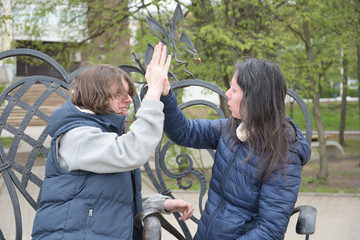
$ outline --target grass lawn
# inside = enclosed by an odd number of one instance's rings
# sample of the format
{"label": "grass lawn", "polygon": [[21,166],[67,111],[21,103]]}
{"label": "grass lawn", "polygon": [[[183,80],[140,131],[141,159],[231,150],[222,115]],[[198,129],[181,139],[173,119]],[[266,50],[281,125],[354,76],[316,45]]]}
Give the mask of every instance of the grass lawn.
{"label": "grass lawn", "polygon": [[[341,102],[328,102],[326,103],[321,103],[320,109],[322,121],[325,131],[338,131],[340,127],[340,122]],[[347,102],[346,115],[345,130],[355,130],[360,131],[360,122],[359,107],[357,102]],[[289,103],[286,107],[286,114],[293,118],[296,123],[298,124],[301,129],[305,129],[305,120],[298,104],[294,104],[293,110],[291,113],[291,107]],[[315,121],[312,112],[312,104],[308,104],[308,107],[312,121],[312,129],[316,131]]]}

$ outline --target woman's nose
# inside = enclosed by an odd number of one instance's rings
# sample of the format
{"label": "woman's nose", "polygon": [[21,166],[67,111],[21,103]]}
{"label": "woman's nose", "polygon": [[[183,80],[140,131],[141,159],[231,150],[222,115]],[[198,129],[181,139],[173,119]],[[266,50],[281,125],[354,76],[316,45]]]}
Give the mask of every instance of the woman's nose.
{"label": "woman's nose", "polygon": [[231,96],[230,92],[230,88],[225,94],[225,96],[229,98],[229,100]]}

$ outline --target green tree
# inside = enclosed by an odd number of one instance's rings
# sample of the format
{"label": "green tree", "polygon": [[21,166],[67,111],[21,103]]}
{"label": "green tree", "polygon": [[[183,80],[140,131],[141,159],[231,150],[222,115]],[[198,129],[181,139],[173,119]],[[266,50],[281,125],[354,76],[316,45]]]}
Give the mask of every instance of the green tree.
{"label": "green tree", "polygon": [[[186,21],[189,23],[187,30],[197,49],[202,62],[200,66],[192,68],[197,77],[216,84],[224,89],[230,88],[230,84],[234,71],[234,62],[249,57],[265,57],[273,61],[276,47],[276,36],[271,29],[272,20],[258,0],[236,0],[218,1],[194,0],[187,6],[188,12]],[[221,107],[224,112],[228,111],[227,105],[225,101],[221,98]]]}
{"label": "green tree", "polygon": [[350,19],[351,27],[353,35],[352,36],[353,42],[355,46],[356,51],[356,65],[355,70],[356,68],[356,74],[358,81],[358,93],[359,113],[359,127],[360,125],[360,0],[353,0],[355,1],[351,1],[351,9]]}
{"label": "green tree", "polygon": [[346,99],[348,90],[348,78],[354,76],[355,71],[351,70],[360,67],[355,65],[356,59],[356,46],[360,39],[359,40],[360,29],[358,25],[358,22],[360,18],[360,1],[345,0],[341,4],[337,4],[336,9],[338,18],[336,19],[339,23],[338,25],[339,27],[336,31],[338,36],[340,40],[342,55],[342,92],[341,111],[339,133],[339,141],[342,146],[345,146],[345,140],[344,133],[345,129],[346,113],[346,107],[347,103]]}
{"label": "green tree", "polygon": [[340,58],[339,43],[342,43],[337,35],[339,27],[339,11],[337,11],[338,4],[337,1],[316,1],[303,0],[299,1],[276,1],[268,5],[270,11],[278,21],[279,25],[278,33],[281,32],[283,37],[284,47],[279,56],[282,65],[287,77],[293,87],[306,92],[303,96],[309,96],[313,102],[313,109],[312,109],[319,138],[320,166],[318,176],[319,179],[324,179],[328,177],[328,161],[326,149],[326,143],[320,109],[320,98],[322,89],[325,85],[324,82],[331,80],[329,76],[333,65],[338,64]]}

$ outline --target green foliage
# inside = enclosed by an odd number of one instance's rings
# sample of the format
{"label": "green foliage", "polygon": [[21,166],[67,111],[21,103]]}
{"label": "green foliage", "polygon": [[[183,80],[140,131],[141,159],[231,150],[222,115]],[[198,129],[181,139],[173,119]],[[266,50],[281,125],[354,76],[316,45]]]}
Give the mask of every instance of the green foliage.
{"label": "green foliage", "polygon": [[348,92],[347,93],[349,97],[358,97],[358,89],[348,89]]}
{"label": "green foliage", "polygon": [[2,93],[6,88],[6,86],[5,85],[1,85],[0,88],[0,94],[2,94]]}
{"label": "green foliage", "polygon": [[285,31],[281,36],[282,42],[286,43],[281,50],[278,59],[290,86],[295,89],[300,89],[304,91],[310,90],[309,94],[311,98],[320,91],[320,86],[323,86],[323,83],[330,80],[326,75],[328,69],[339,57],[340,53],[336,39],[336,35],[333,29],[335,25],[332,21],[338,16],[335,14],[327,15],[323,13],[333,10],[328,5],[321,1],[304,1],[302,2],[288,2],[278,7],[271,5],[272,13],[279,19],[278,24],[279,28]]}
{"label": "green foliage", "polygon": [[[16,48],[28,48],[36,50],[45,53],[50,56],[58,62],[62,66],[69,71],[70,66],[72,62],[70,58],[70,54],[76,51],[79,47],[78,43],[45,43],[41,41],[18,41],[16,44]],[[44,63],[40,60],[33,57],[19,56],[18,59],[33,66],[38,66]]]}
{"label": "green foliage", "polygon": [[4,148],[10,147],[11,143],[12,143],[13,139],[12,137],[0,137],[0,139],[1,143]]}
{"label": "green foliage", "polygon": [[[347,0],[340,2],[335,0],[325,1],[269,1],[245,0],[215,1],[194,0],[180,4],[185,18],[184,29],[194,43],[202,62],[199,67],[192,62],[192,56],[184,51],[178,46],[178,58],[189,62],[188,68],[196,77],[216,84],[225,89],[229,88],[234,69],[234,62],[249,57],[267,58],[279,63],[288,81],[289,86],[296,90],[305,92],[310,99],[321,89],[326,96],[334,93],[327,90],[330,82],[339,82],[341,74],[339,68],[341,64],[342,52],[350,61],[349,73],[352,78],[356,77],[356,64],[355,48],[360,35],[357,11],[359,2]],[[131,18],[131,24],[137,26],[132,50],[142,60],[147,44],[156,44],[159,40],[150,30],[145,20],[145,16],[152,17],[164,26],[166,21],[171,22],[174,10],[168,7],[170,0],[153,1],[146,5],[140,5],[133,1],[110,1],[105,4],[101,1],[70,0],[38,1],[16,0],[15,9],[34,3],[42,3],[33,14],[23,17],[28,19],[25,28],[28,35],[37,40],[47,32],[40,23],[51,14],[59,14],[58,9],[70,6],[78,10],[62,14],[58,30],[75,28],[81,35],[64,30],[62,34],[69,42],[49,48],[38,43],[33,47],[41,51],[57,53],[53,55],[65,68],[70,65],[69,52],[80,51],[88,55],[88,59],[96,63],[128,64],[137,65],[126,46],[132,33],[126,27]],[[171,69],[179,79],[190,78],[174,60]],[[176,37],[180,36],[182,22],[178,22]],[[120,45],[126,48],[123,52],[114,51]],[[86,28],[80,29],[83,22]]]}
{"label": "green foliage", "polygon": [[[258,1],[243,1],[211,2],[193,1],[188,5],[182,5],[182,9],[185,16],[184,29],[193,42],[200,58],[202,61],[199,67],[192,62],[192,56],[184,52],[178,45],[178,58],[189,62],[188,68],[197,78],[212,82],[223,88],[229,88],[233,72],[234,61],[251,56],[261,57],[266,56],[271,58],[273,56],[274,34],[271,30],[270,26],[271,18],[266,13],[265,9],[258,5]],[[143,17],[137,16],[139,21],[139,27],[136,36],[136,44],[133,49],[139,52],[144,52],[147,42],[154,43],[159,41],[147,27]],[[152,17],[164,26],[165,22],[171,20],[173,12],[169,13],[165,12]],[[190,77],[183,73],[183,66],[179,66],[173,62],[172,70],[179,79],[185,79]],[[177,26],[178,31],[174,33],[177,37],[181,29]],[[158,1],[161,3],[167,1]]]}
{"label": "green foliage", "polygon": [[[5,85],[1,85],[0,88],[0,96],[6,88],[6,86]],[[0,107],[1,106],[5,105],[5,101],[4,101],[0,103]]]}
{"label": "green foliage", "polygon": [[273,50],[274,36],[271,30],[270,25],[271,20],[266,13],[266,9],[259,5],[258,1],[225,1],[213,2],[213,4],[206,4],[202,1],[193,1],[192,5],[188,6],[193,16],[190,20],[192,25],[189,30],[189,34],[192,38],[202,60],[202,64],[195,70],[198,78],[212,82],[223,88],[229,88],[231,79],[234,72],[233,67],[235,62],[247,57],[261,57],[266,56],[272,59]]}
{"label": "green foliage", "polygon": [[360,193],[360,189],[352,189],[334,188],[330,188],[325,185],[327,184],[318,186],[316,188],[310,187],[305,184],[303,184],[300,189],[299,192],[304,192],[321,193],[338,193],[342,192],[343,193],[356,193],[356,194]]}
{"label": "green foliage", "polygon": [[[338,131],[340,126],[340,120],[341,102],[330,102],[328,103],[323,103],[320,105],[321,113],[323,120],[324,129],[327,130]],[[348,102],[347,105],[345,130],[360,130],[359,117],[359,110],[357,102]],[[286,114],[292,117],[302,130],[305,130],[305,120],[302,112],[300,108],[297,104],[294,104],[292,113],[291,111],[289,103],[286,107]],[[313,130],[316,130],[315,121],[311,110],[311,106],[309,104],[308,107],[312,121],[312,126]]]}
{"label": "green foliage", "polygon": [[303,177],[303,180],[305,184],[317,183],[320,184],[326,184],[327,182],[327,180],[325,179],[320,180],[315,177],[311,176],[313,177]]}
{"label": "green foliage", "polygon": [[346,154],[353,155],[360,155],[360,147],[359,149],[360,144],[360,140],[352,139],[346,139],[345,141],[346,145],[343,147]]}

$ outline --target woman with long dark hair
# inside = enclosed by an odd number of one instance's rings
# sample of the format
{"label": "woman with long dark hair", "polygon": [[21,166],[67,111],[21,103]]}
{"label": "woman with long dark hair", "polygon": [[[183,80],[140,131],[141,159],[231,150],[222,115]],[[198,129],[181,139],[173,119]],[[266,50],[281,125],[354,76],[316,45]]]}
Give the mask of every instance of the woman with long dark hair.
{"label": "woman with long dark hair", "polygon": [[226,93],[229,108],[232,116],[227,119],[210,120],[206,119],[187,119],[178,106],[175,95],[167,81],[165,85],[161,100],[164,104],[165,121],[164,126],[164,131],[171,140],[180,145],[200,149],[212,149],[216,150],[215,160],[212,171],[207,201],[199,223],[197,232],[194,239],[251,239],[255,240],[268,239],[283,239],[297,198],[300,186],[302,166],[309,161],[311,151],[299,128],[285,113],[286,81],[280,69],[277,65],[266,60],[254,59],[248,59],[236,65],[231,87]]}

